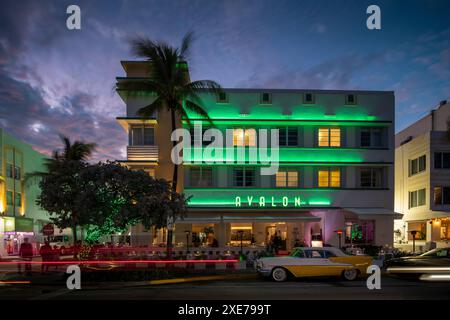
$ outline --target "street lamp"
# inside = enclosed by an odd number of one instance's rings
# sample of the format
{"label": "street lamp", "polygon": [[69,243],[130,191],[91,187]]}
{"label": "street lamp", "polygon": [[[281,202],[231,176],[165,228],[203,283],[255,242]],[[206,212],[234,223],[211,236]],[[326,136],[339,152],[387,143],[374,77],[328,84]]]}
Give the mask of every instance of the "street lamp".
{"label": "street lamp", "polygon": [[341,229],[339,229],[335,231],[338,235],[339,243],[339,248],[341,248],[341,237],[343,233],[343,230]]}
{"label": "street lamp", "polygon": [[413,240],[413,253],[415,253],[415,239],[417,232],[417,230],[413,230],[409,232],[411,233]]}
{"label": "street lamp", "polygon": [[186,237],[186,254],[188,254],[189,250],[189,241],[190,233],[192,233],[188,230],[185,231]]}
{"label": "street lamp", "polygon": [[238,230],[237,233],[239,234],[240,238],[240,254],[242,258],[243,252],[243,235],[244,231],[242,230]]}

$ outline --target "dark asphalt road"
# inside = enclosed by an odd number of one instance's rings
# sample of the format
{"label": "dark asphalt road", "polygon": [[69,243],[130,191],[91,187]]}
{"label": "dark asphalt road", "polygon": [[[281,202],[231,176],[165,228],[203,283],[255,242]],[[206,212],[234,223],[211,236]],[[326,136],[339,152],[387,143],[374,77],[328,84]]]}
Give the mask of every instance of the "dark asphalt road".
{"label": "dark asphalt road", "polygon": [[367,289],[365,280],[350,282],[341,281],[337,279],[298,279],[283,283],[276,283],[259,278],[236,280],[221,280],[201,282],[159,285],[151,285],[145,282],[131,283],[104,283],[94,286],[82,286],[82,290],[68,290],[63,283],[59,285],[34,284],[28,285],[0,285],[0,299],[47,299],[52,300],[71,299],[131,299],[168,300],[183,300],[222,299],[226,300],[247,299],[279,300],[316,299],[410,299],[450,299],[450,283],[439,283],[421,282],[417,280],[406,280],[383,276],[380,290],[371,290]]}

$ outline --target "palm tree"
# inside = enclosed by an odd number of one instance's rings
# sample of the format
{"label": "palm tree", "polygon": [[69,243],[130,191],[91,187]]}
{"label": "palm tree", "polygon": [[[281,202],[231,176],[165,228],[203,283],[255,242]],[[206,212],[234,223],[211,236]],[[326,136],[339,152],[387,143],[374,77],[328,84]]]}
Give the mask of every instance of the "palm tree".
{"label": "palm tree", "polygon": [[[151,117],[158,111],[166,110],[170,112],[171,123],[172,131],[176,130],[176,117],[178,116],[190,124],[188,112],[193,112],[211,123],[211,120],[206,111],[202,106],[202,101],[199,96],[200,92],[206,90],[217,95],[221,92],[221,88],[219,84],[211,80],[204,80],[190,81],[186,67],[189,50],[193,37],[193,33],[187,33],[183,38],[180,48],[173,47],[164,42],[156,42],[147,38],[142,38],[138,37],[131,40],[131,44],[132,52],[137,56],[145,59],[150,62],[150,74],[149,78],[142,81],[131,81],[122,82],[117,85],[117,90],[122,90],[132,94],[141,91],[152,92],[156,97],[152,103],[139,109],[138,114],[145,119]],[[178,165],[173,163],[173,172],[171,184],[174,191],[177,191],[178,173]],[[172,234],[169,229],[167,247],[169,256],[170,252]],[[172,145],[176,146],[176,141],[172,141]]]}
{"label": "palm tree", "polygon": [[[68,137],[61,135],[60,138],[63,143],[63,147],[62,151],[58,150],[53,150],[51,158],[46,159],[45,166],[47,170],[44,172],[34,172],[27,174],[26,179],[27,180],[31,178],[44,178],[51,175],[68,175],[65,164],[70,163],[83,163],[87,161],[94,151],[96,147],[96,143],[87,143],[77,140],[72,143]],[[72,212],[72,228],[74,244],[77,242],[77,216],[75,212]]]}

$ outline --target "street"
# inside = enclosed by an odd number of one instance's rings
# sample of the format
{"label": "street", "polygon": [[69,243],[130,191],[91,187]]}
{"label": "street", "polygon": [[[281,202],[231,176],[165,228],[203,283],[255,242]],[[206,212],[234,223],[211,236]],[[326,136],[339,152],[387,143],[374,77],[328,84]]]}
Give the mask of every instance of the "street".
{"label": "street", "polygon": [[250,299],[269,300],[350,299],[369,299],[373,300],[382,299],[390,300],[405,299],[450,299],[450,283],[434,283],[394,278],[382,275],[381,290],[368,290],[365,279],[347,283],[338,279],[298,279],[283,283],[277,283],[248,274],[241,279],[236,279],[159,285],[152,285],[148,282],[136,282],[104,283],[82,286],[82,290],[68,290],[63,282],[44,283],[31,280],[31,284],[16,284],[0,286],[0,298],[5,299],[60,300],[95,299],[103,299],[112,300],[117,299],[134,300],[138,299],[159,300],[195,300],[199,301],[207,299],[216,300],[246,300]]}

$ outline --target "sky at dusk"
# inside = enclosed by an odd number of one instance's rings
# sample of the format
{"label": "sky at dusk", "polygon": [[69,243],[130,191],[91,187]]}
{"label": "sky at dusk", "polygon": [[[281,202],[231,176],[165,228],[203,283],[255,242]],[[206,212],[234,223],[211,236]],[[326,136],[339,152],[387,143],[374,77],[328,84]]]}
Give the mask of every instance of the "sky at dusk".
{"label": "sky at dusk", "polygon": [[[143,1],[139,0],[47,1],[1,0],[0,5],[0,126],[9,133],[33,145],[36,150],[48,153],[59,146],[59,134],[99,144],[93,160],[124,159],[127,140],[125,132],[115,121],[116,116],[125,116],[125,105],[114,91],[115,77],[125,75],[119,60],[134,59],[129,50],[128,38],[138,35],[178,45],[186,31],[194,31],[196,39],[193,45],[189,62],[192,79],[212,79],[227,87],[394,90],[396,98],[396,132],[426,114],[442,100],[450,98],[450,1],[287,1],[217,0]],[[376,3],[381,9],[382,29],[374,31],[366,29],[366,7]],[[82,30],[67,30],[66,25],[66,9],[72,3],[81,7]]]}

